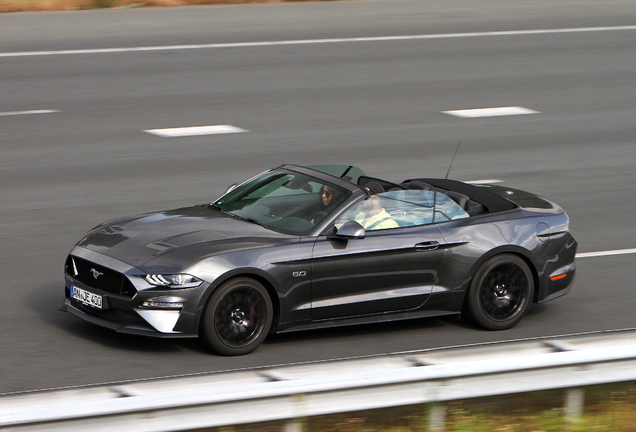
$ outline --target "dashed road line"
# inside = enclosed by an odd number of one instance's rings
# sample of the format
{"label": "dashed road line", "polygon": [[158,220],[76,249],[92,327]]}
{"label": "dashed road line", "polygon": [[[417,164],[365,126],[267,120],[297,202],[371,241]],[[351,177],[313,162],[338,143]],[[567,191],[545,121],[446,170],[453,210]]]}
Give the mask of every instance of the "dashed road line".
{"label": "dashed road line", "polygon": [[442,111],[442,113],[462,118],[477,118],[486,117],[507,116],[537,114],[541,112],[522,107],[515,106],[513,107],[481,108],[482,109],[468,109],[458,110]]}
{"label": "dashed road line", "polygon": [[226,134],[248,132],[247,130],[235,126],[227,125],[215,125],[213,126],[183,127],[175,128],[145,130],[144,132],[163,137],[175,137],[196,136],[205,135]]}
{"label": "dashed road line", "polygon": [[56,113],[60,111],[58,110],[29,110],[27,111],[22,111],[4,112],[0,112],[0,116],[11,116],[22,115],[43,114]]}
{"label": "dashed road line", "polygon": [[203,44],[130,47],[91,49],[11,52],[0,52],[0,57],[15,57],[61,55],[118,53],[148,51],[182,50],[201,49],[228,48],[254,47],[292,45],[327,44],[335,43],[397,41],[414,40],[484,37],[501,36],[515,36],[599,32],[636,30],[636,24],[627,26],[568,28],[507,31],[431,34],[390,36],[370,37],[318,39],[251,42]]}
{"label": "dashed road line", "polygon": [[630,254],[636,254],[636,247],[631,249],[612,250],[595,252],[579,253],[575,255],[576,259],[580,258],[599,257],[610,256]]}

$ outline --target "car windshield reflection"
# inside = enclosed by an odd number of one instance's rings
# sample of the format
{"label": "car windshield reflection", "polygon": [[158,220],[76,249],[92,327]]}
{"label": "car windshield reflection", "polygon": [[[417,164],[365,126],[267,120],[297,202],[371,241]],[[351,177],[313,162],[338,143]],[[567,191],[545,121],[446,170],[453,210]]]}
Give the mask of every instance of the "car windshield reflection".
{"label": "car windshield reflection", "polygon": [[327,218],[351,196],[352,192],[343,188],[310,176],[298,173],[277,169],[260,175],[234,189],[215,202],[213,206],[230,215],[259,224],[280,233],[295,235],[307,235],[319,224]]}

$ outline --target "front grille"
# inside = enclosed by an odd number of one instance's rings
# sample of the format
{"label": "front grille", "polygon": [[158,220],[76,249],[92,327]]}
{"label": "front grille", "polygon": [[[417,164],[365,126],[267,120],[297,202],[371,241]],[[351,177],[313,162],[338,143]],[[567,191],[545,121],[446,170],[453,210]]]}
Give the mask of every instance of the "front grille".
{"label": "front grille", "polygon": [[107,292],[132,297],[136,291],[132,284],[125,275],[108,268],[77,257],[69,256],[66,262],[65,270],[68,275],[76,280],[89,286],[97,288]]}

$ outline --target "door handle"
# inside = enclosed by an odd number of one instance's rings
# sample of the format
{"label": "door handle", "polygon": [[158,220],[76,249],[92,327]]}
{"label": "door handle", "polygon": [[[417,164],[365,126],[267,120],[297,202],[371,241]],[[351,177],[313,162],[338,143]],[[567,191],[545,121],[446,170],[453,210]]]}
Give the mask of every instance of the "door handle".
{"label": "door handle", "polygon": [[427,242],[422,242],[415,245],[415,249],[418,251],[432,251],[438,249],[440,245],[439,242],[435,241],[431,241]]}

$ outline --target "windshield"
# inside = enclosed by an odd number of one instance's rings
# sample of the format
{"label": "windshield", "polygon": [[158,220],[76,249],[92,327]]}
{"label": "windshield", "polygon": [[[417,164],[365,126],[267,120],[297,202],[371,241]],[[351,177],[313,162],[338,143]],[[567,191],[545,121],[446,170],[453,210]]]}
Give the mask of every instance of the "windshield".
{"label": "windshield", "polygon": [[259,224],[278,232],[295,235],[307,235],[321,222],[328,217],[352,195],[351,191],[309,176],[280,169],[276,169],[258,176],[241,185],[216,201],[213,206],[230,215]]}

